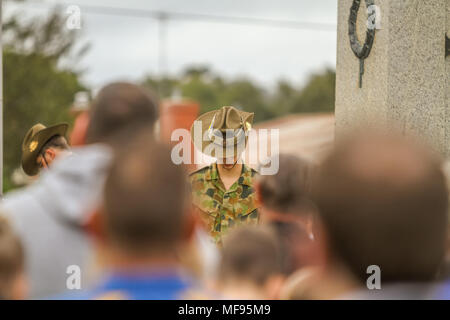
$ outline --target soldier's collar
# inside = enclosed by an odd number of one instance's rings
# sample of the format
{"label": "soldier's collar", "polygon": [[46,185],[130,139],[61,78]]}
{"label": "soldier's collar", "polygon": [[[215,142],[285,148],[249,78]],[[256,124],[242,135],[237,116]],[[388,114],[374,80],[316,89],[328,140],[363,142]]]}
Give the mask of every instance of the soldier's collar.
{"label": "soldier's collar", "polygon": [[[238,183],[244,185],[251,186],[253,185],[252,180],[253,176],[252,175],[252,170],[251,168],[244,164],[243,163],[241,174],[238,180]],[[219,177],[219,173],[217,167],[217,163],[215,162],[211,164],[210,168],[205,174],[205,179],[210,181],[211,180],[217,180]]]}
{"label": "soldier's collar", "polygon": [[252,169],[246,165],[244,163],[243,165],[241,175],[239,179],[239,183],[245,185],[252,187],[253,185],[253,181]]}
{"label": "soldier's collar", "polygon": [[205,173],[205,180],[209,180],[207,181],[213,180],[217,180],[219,176],[218,173],[217,165],[216,163],[212,163],[210,166],[209,170]]}

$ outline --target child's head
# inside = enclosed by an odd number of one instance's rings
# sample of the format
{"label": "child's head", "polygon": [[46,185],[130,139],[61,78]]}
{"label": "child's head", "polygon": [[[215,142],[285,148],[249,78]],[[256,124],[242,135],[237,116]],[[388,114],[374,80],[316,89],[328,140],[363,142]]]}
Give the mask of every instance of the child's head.
{"label": "child's head", "polygon": [[0,222],[0,299],[22,299],[26,298],[27,287],[24,274],[24,254],[22,245],[20,239],[13,231],[7,220],[1,217]]}

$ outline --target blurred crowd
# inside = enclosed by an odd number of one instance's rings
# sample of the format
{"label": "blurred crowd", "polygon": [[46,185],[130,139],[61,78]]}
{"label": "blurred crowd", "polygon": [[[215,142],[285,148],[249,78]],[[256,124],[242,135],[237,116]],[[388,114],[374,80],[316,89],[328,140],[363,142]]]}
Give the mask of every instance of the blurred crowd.
{"label": "blurred crowd", "polygon": [[[216,165],[189,174],[184,166],[173,164],[171,146],[158,140],[155,131],[159,107],[155,96],[132,83],[113,83],[104,87],[91,102],[88,114],[75,124],[78,146],[70,146],[63,125],[32,128],[23,141],[24,171],[39,175],[29,185],[6,194],[0,201],[0,298],[9,299],[450,299],[450,252],[449,195],[450,165],[424,143],[391,130],[374,128],[349,132],[338,139],[326,157],[317,163],[286,154],[274,155],[279,163],[278,173],[271,175],[259,175],[258,171],[240,165],[236,181],[227,177],[237,163]],[[252,115],[235,112],[233,108],[219,109],[224,118],[221,124],[233,126],[233,116],[245,117],[244,127],[250,131]],[[217,214],[198,207],[230,206],[226,214]],[[220,178],[226,194],[208,186]],[[226,191],[234,188],[237,196],[227,200]],[[210,128],[221,114],[215,112]],[[202,201],[204,195],[211,197],[211,203]]]}

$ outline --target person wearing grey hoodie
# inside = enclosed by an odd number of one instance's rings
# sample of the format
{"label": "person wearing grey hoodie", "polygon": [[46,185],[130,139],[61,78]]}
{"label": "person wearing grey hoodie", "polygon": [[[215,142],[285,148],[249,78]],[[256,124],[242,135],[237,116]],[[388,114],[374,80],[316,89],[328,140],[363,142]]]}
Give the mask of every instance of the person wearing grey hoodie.
{"label": "person wearing grey hoodie", "polygon": [[[30,281],[30,298],[46,298],[75,289],[81,289],[89,285],[92,266],[92,249],[85,229],[91,215],[101,203],[104,180],[114,154],[114,146],[124,142],[122,133],[126,131],[126,139],[132,139],[134,133],[143,128],[153,127],[157,117],[158,103],[147,91],[133,84],[119,82],[106,85],[93,101],[90,112],[90,122],[86,134],[86,146],[72,149],[72,153],[57,160],[48,169],[44,170],[38,179],[29,186],[17,191],[8,193],[0,203],[0,212],[8,218],[24,243],[26,271]],[[71,282],[71,275],[80,276],[80,281]]]}
{"label": "person wearing grey hoodie", "polygon": [[91,212],[95,210],[101,198],[101,190],[112,154],[107,146],[99,145],[92,145],[73,150],[72,154],[56,161],[50,170],[44,171],[37,181],[25,189],[8,193],[3,200],[1,206],[2,213],[10,220],[24,244],[26,255],[26,269],[30,284],[30,298],[39,298],[56,294],[67,289],[66,283],[72,267],[80,268],[81,282],[83,286],[88,282],[89,264],[92,260],[89,241],[84,232],[84,228]]}

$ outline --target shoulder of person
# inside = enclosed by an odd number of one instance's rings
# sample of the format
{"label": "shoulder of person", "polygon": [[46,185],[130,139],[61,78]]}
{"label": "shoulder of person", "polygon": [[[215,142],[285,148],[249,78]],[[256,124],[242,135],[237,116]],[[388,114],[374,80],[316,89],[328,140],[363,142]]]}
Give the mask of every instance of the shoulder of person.
{"label": "shoulder of person", "polygon": [[251,177],[253,177],[259,175],[259,172],[255,169],[249,166],[250,165],[245,165],[246,169],[247,167],[247,172],[250,173]]}
{"label": "shoulder of person", "polygon": [[194,171],[189,174],[190,181],[201,180],[203,179],[206,172],[210,169],[212,165],[207,165],[209,166],[205,166]]}

